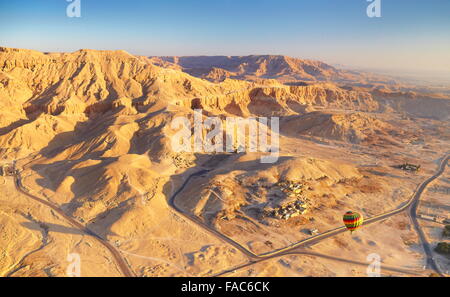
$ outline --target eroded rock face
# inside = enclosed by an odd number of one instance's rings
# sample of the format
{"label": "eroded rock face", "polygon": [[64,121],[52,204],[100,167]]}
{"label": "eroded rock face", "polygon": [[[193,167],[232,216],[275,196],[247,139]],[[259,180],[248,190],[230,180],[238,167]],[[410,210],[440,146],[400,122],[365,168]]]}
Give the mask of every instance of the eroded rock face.
{"label": "eroded rock face", "polygon": [[254,55],[250,56],[220,56],[208,57],[202,56],[180,57],[151,57],[154,63],[164,67],[175,67],[180,68],[191,75],[215,81],[221,81],[228,77],[240,79],[276,78],[285,81],[296,81],[300,80],[313,81],[320,81],[334,79],[347,79],[353,76],[349,73],[337,69],[323,62],[317,61],[299,59],[280,55]]}
{"label": "eroded rock face", "polygon": [[[145,62],[123,51],[102,51],[82,50],[67,54],[46,54],[33,51],[2,48],[0,52],[0,72],[3,89],[10,95],[21,92],[23,96],[15,96],[15,100],[22,99],[27,107],[29,113],[40,112],[55,114],[61,112],[71,105],[71,101],[77,100],[77,111],[70,108],[72,112],[84,112],[88,109],[95,110],[94,105],[100,101],[109,101],[126,98],[131,102],[143,104],[162,98],[169,101],[174,100],[178,97],[189,96],[197,90],[207,92],[208,84],[180,72],[160,68]],[[111,108],[115,104],[110,104]]]}
{"label": "eroded rock face", "polygon": [[[260,84],[249,84],[238,90],[220,95],[211,95],[198,98],[199,105],[212,112],[230,113],[239,116],[279,116],[303,113],[309,108],[319,107],[326,108],[332,108],[346,110],[369,111],[375,111],[379,109],[379,105],[377,101],[373,100],[371,94],[363,91],[348,91],[340,88],[332,84],[318,84],[307,86],[286,86],[278,83],[265,86]],[[192,105],[192,100],[187,100],[180,105],[187,107]]]}
{"label": "eroded rock face", "polygon": [[[0,52],[0,64],[1,92],[8,98],[14,97],[14,103],[19,102],[27,114],[44,113],[55,115],[65,112],[70,114],[77,113],[105,112],[126,105],[144,106],[160,99],[170,103],[176,102],[187,107],[195,97],[201,98],[204,107],[222,112],[237,105],[243,115],[252,112],[247,110],[251,104],[266,104],[270,100],[279,104],[291,100],[302,104],[354,108],[375,109],[376,105],[368,93],[344,90],[332,85],[294,86],[288,87],[275,83],[270,85],[229,80],[217,85],[194,78],[179,71],[157,67],[146,60],[135,57],[123,51],[102,51],[82,50],[68,54],[46,54],[34,51],[2,48]],[[288,108],[284,105],[282,109],[289,113]]]}
{"label": "eroded rock face", "polygon": [[[118,191],[127,192],[123,187],[125,178],[133,173],[125,174],[126,168],[108,170],[123,156],[143,155],[153,162],[166,162],[172,164],[171,170],[195,166],[195,156],[184,156],[190,160],[183,166],[169,147],[171,134],[166,130],[174,116],[192,114],[192,109],[201,108],[209,115],[227,115],[247,117],[262,116],[286,116],[288,127],[285,131],[352,142],[362,142],[376,134],[394,129],[388,125],[360,114],[330,114],[312,111],[316,108],[328,108],[346,110],[374,111],[379,109],[379,103],[372,98],[371,94],[363,91],[343,89],[331,83],[320,83],[293,85],[285,85],[275,80],[262,79],[254,81],[226,79],[219,83],[214,83],[191,76],[175,68],[162,68],[154,65],[154,60],[135,56],[123,51],[105,51],[83,50],[72,53],[44,53],[28,50],[0,48],[0,105],[4,111],[0,120],[0,154],[7,157],[22,157],[34,153],[39,153],[50,162],[57,162],[61,176],[77,176],[76,164],[64,164],[69,159],[80,160],[78,165],[84,163],[86,159],[99,160],[99,164],[92,166],[92,175],[109,182],[100,183],[89,191],[78,191],[79,196],[95,193],[109,197]],[[322,63],[275,56],[254,57],[243,64],[244,58],[212,58],[207,61],[183,58],[158,60],[161,66],[168,67],[168,63],[193,67],[200,63],[233,64],[227,72],[236,72],[242,75],[252,74],[258,77],[289,74],[289,71],[303,72],[315,77],[326,77],[340,73],[335,68]],[[224,72],[218,68],[214,71],[220,76]],[[70,188],[78,188],[77,183]],[[37,167],[40,172],[47,171]]]}
{"label": "eroded rock face", "polygon": [[[317,80],[339,74],[338,70],[316,62],[302,62],[274,57],[254,58],[256,65],[238,63],[229,70],[214,68],[207,78],[218,83],[194,77],[182,71],[181,58],[170,62],[160,59],[160,67],[151,59],[133,56],[123,51],[99,51],[83,50],[68,54],[42,53],[34,51],[0,48],[0,159],[18,161],[24,187],[32,193],[57,205],[68,214],[111,242],[124,242],[136,239],[142,246],[130,242],[128,247],[133,253],[156,254],[165,259],[177,254],[180,247],[188,247],[181,255],[192,254],[192,263],[213,266],[218,256],[228,263],[237,255],[219,251],[213,247],[202,248],[208,235],[199,228],[190,226],[170,208],[168,198],[179,188],[184,178],[199,167],[212,168],[212,174],[192,179],[178,198],[179,205],[220,228],[230,236],[242,236],[249,247],[258,247],[259,238],[245,237],[257,231],[252,221],[242,220],[242,215],[254,220],[267,207],[289,227],[291,223],[297,239],[299,228],[312,219],[307,215],[329,209],[327,216],[336,217],[340,207],[353,208],[359,204],[360,195],[369,195],[378,202],[381,195],[394,206],[399,204],[382,180],[362,172],[353,164],[324,159],[323,154],[316,159],[298,155],[294,152],[281,156],[279,164],[263,167],[260,162],[261,153],[219,155],[190,153],[175,153],[170,144],[175,132],[169,130],[172,119],[178,116],[192,117],[192,109],[202,108],[205,116],[240,116],[244,117],[281,116],[281,140],[296,146],[310,135],[335,140],[334,144],[351,147],[350,143],[381,143],[398,136],[401,130],[365,112],[383,110],[385,104],[392,108],[414,108],[404,101],[418,98],[408,97],[398,106],[394,104],[395,98],[378,94],[375,101],[370,93],[360,89],[344,89],[332,83],[313,82],[291,85],[267,79],[267,75],[278,76],[281,81],[292,75],[291,69]],[[32,238],[28,231],[17,233],[18,224],[4,223],[8,241],[15,236],[37,247],[40,241]],[[19,196],[10,178],[10,192],[1,192],[7,205],[17,200],[17,209],[29,203],[28,198]],[[270,238],[264,245],[271,249],[286,246],[285,239]],[[30,274],[54,266],[50,260],[38,267],[30,267]],[[0,261],[7,267],[18,261],[15,256]],[[15,212],[2,206],[3,221]],[[279,181],[294,181],[284,193]],[[247,81],[232,79],[237,73],[252,80]],[[16,214],[20,222],[28,220],[27,216]],[[317,148],[312,140],[306,149],[313,155],[310,146]],[[429,110],[445,109],[447,105],[439,105]],[[152,270],[136,270],[152,276]],[[269,223],[279,224],[278,220],[268,219]],[[159,238],[152,242],[149,233]],[[343,196],[346,200],[345,205],[339,204]],[[58,219],[50,213],[45,218]],[[175,235],[183,241],[172,241]],[[21,256],[25,250],[18,250],[17,256]],[[59,246],[53,250],[67,251]],[[54,270],[55,276],[64,273]],[[42,207],[35,207],[38,215]],[[74,240],[61,238],[66,243]],[[90,250],[89,255],[98,255]]]}
{"label": "eroded rock face", "polygon": [[379,107],[378,102],[374,101],[370,93],[361,91],[349,91],[335,86],[331,84],[322,84],[324,85],[300,86],[294,86],[290,87],[290,92],[301,98],[300,102],[307,105],[315,105],[333,108],[354,110],[369,111],[376,111]]}
{"label": "eroded rock face", "polygon": [[[72,53],[43,53],[29,50],[0,48],[0,106],[4,112],[0,120],[0,144],[2,153],[36,152],[50,145],[55,147],[68,140],[71,131],[79,130],[84,125],[90,126],[89,121],[116,121],[118,114],[122,117],[132,116],[141,117],[153,106],[159,106],[161,110],[173,106],[182,114],[189,112],[193,109],[200,108],[210,115],[227,115],[244,117],[309,115],[306,123],[302,122],[299,128],[314,134],[352,142],[360,142],[366,138],[367,133],[358,131],[364,128],[345,125],[345,121],[355,122],[346,116],[343,120],[334,115],[326,126],[316,130],[305,127],[310,123],[322,125],[323,116],[309,112],[323,108],[357,111],[380,111],[383,104],[394,105],[391,101],[374,99],[370,93],[355,89],[344,89],[332,83],[321,83],[286,85],[276,80],[260,79],[253,81],[226,79],[218,84],[190,76],[174,67],[170,68],[168,64],[189,66],[217,64],[218,66],[231,65],[243,73],[251,72],[263,77],[267,74],[287,73],[285,68],[304,71],[318,76],[339,71],[320,62],[305,61],[278,56],[255,56],[248,58],[239,57],[201,59],[179,58],[158,58],[157,62],[168,69],[155,66],[155,58],[136,57],[124,51],[105,51],[83,50]],[[150,134],[141,121],[140,128],[132,138],[132,143],[144,143],[141,136]],[[162,129],[169,122],[170,116],[158,120],[158,129]],[[128,145],[133,151],[146,152],[146,148]],[[400,105],[408,109],[409,103],[401,101]],[[162,148],[168,141],[157,140]],[[168,153],[155,152],[157,158]],[[217,68],[216,73],[223,73],[222,68]],[[36,130],[45,134],[35,134]],[[242,65],[242,60],[249,64]],[[373,122],[361,125],[367,126]],[[149,135],[156,136],[156,132]]]}
{"label": "eroded rock face", "polygon": [[403,139],[407,139],[413,137],[405,133],[401,127],[395,127],[390,124],[363,113],[353,112],[349,113],[327,112],[314,112],[301,116],[293,117],[282,122],[282,131],[288,131],[288,135],[297,136],[301,135],[306,136],[313,136],[325,139],[337,140],[352,143],[364,143],[393,144]]}
{"label": "eroded rock face", "polygon": [[374,99],[378,101],[385,111],[393,110],[395,111],[409,114],[413,116],[420,117],[429,118],[448,121],[450,118],[449,114],[450,106],[450,100],[447,96],[440,94],[420,94],[413,92],[404,92],[385,90],[374,90],[373,93]]}

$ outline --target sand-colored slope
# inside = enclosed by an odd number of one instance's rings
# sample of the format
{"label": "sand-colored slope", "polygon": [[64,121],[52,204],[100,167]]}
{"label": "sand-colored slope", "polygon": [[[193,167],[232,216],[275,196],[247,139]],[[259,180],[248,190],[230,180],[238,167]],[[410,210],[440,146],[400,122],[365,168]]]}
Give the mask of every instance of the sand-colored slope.
{"label": "sand-colored slope", "polygon": [[251,56],[215,56],[209,57],[203,56],[181,57],[151,57],[150,60],[157,65],[164,67],[178,67],[190,74],[199,77],[209,79],[213,81],[220,81],[228,77],[243,79],[272,78],[280,79],[285,81],[300,80],[314,81],[319,80],[329,80],[333,78],[348,78],[353,76],[349,73],[337,69],[325,63],[318,61],[305,60],[279,55],[253,55]]}
{"label": "sand-colored slope", "polygon": [[407,137],[400,127],[395,127],[387,123],[365,114],[361,113],[342,113],[320,112],[313,112],[302,116],[296,116],[286,119],[282,125],[282,129],[287,135],[296,136],[302,135],[344,141],[352,143],[364,143],[391,144],[407,139]]}
{"label": "sand-colored slope", "polygon": [[[135,254],[161,257],[178,265],[175,272],[166,267],[156,270],[153,257],[145,266],[141,260],[134,260],[139,275],[184,275],[188,272],[207,273],[200,260],[205,258],[206,267],[211,267],[216,254],[220,265],[229,262],[234,249],[222,246],[209,233],[177,216],[167,201],[189,173],[214,155],[205,153],[189,154],[176,154],[170,145],[173,132],[168,127],[175,116],[193,117],[192,109],[202,108],[205,115],[231,116],[281,116],[283,141],[299,136],[314,136],[363,144],[388,140],[401,131],[385,122],[355,111],[379,111],[384,102],[374,100],[369,92],[344,89],[330,83],[316,83],[309,85],[285,85],[277,81],[262,79],[251,81],[229,79],[216,83],[191,76],[175,67],[164,68],[153,65],[149,59],[134,56],[122,51],[104,51],[82,50],[73,53],[61,54],[4,48],[0,48],[0,106],[6,110],[0,118],[0,158],[11,160],[25,158],[18,163],[24,187],[32,193],[53,203],[103,237]],[[264,177],[275,182],[277,178],[296,178],[310,181],[316,189],[314,199],[328,207],[344,207],[330,193],[343,196],[364,189],[363,198],[369,203],[373,190],[355,166],[331,160],[296,158],[286,154],[281,157],[282,163],[264,168],[259,161],[260,154],[238,155],[227,166],[217,163],[224,172],[208,177],[205,182],[222,182],[221,176],[235,175],[246,184],[230,183],[227,189],[214,185],[218,194],[231,197],[226,202],[200,191],[204,187],[198,183],[184,194],[186,208],[206,219],[215,218],[220,211],[232,212],[242,206],[252,206],[246,195],[247,187]],[[266,64],[263,60],[256,68],[245,66],[243,70],[259,78],[268,75],[286,76],[285,67],[320,77],[335,71],[319,64],[299,65],[285,58],[278,69],[271,57]],[[327,219],[343,210],[335,209],[328,212],[321,226],[327,228],[336,222]],[[226,233],[240,232],[236,224],[218,225]],[[32,243],[39,238],[19,229],[19,237]],[[258,240],[262,235],[256,231],[256,236],[249,241],[249,246],[261,251]],[[8,234],[20,228],[9,221],[6,225]],[[345,206],[352,207],[357,204],[357,197],[346,200]],[[51,262],[32,267],[30,275]],[[4,260],[9,265],[18,259],[11,257]],[[2,223],[7,212],[0,206]],[[187,256],[192,258],[191,264],[183,262]],[[380,185],[380,191],[389,191]]]}
{"label": "sand-colored slope", "polygon": [[[141,58],[135,57],[123,51],[103,51],[83,50],[66,54],[51,54],[19,49],[0,48],[1,104],[7,111],[0,121],[0,144],[3,154],[22,156],[62,143],[62,138],[73,137],[73,132],[83,125],[92,126],[89,121],[110,121],[108,117],[119,115],[142,117],[153,106],[157,105],[163,108],[171,105],[176,106],[187,112],[193,108],[202,108],[213,114],[228,114],[238,116],[285,116],[304,112],[309,106],[330,107],[345,109],[375,110],[378,106],[368,93],[345,90],[331,84],[321,84],[309,86],[286,86],[274,81],[248,82],[229,79],[217,84],[196,78],[177,70],[160,68]],[[89,140],[82,146],[95,146],[95,142],[116,138],[110,128],[107,135],[98,135],[98,140]],[[119,149],[117,153],[106,153],[105,157],[125,153]],[[121,140],[134,138],[128,134]],[[86,138],[84,134],[81,142],[86,142]],[[138,128],[134,127],[132,132],[137,132]],[[121,148],[126,150],[126,145]]]}
{"label": "sand-colored slope", "polygon": [[398,92],[387,90],[375,90],[373,93],[374,99],[378,101],[385,111],[393,110],[413,117],[433,118],[444,121],[448,121],[450,118],[449,114],[450,108],[450,98],[447,96],[428,94],[420,94],[413,92]]}

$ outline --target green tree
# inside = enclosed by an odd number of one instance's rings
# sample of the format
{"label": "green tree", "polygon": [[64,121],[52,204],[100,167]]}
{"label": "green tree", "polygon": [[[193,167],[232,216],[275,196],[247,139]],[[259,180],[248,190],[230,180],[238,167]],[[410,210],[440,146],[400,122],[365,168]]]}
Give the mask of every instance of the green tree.
{"label": "green tree", "polygon": [[443,232],[443,236],[446,237],[450,237],[450,225],[446,225]]}
{"label": "green tree", "polygon": [[445,242],[440,242],[435,249],[436,252],[445,255],[450,255],[450,244]]}

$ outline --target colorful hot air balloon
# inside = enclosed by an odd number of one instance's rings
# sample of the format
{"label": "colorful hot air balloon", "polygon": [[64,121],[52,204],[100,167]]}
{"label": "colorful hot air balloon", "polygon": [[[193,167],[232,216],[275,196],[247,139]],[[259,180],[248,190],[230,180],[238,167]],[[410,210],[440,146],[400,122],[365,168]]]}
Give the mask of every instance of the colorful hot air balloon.
{"label": "colorful hot air balloon", "polygon": [[358,213],[350,211],[345,214],[343,219],[344,223],[348,230],[352,233],[356,230],[360,228],[363,224],[364,221],[363,216]]}

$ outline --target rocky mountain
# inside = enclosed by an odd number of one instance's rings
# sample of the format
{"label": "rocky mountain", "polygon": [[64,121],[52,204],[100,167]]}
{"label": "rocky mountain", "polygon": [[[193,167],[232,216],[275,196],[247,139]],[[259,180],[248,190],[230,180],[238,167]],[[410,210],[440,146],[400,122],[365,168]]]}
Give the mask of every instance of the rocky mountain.
{"label": "rocky mountain", "polygon": [[342,79],[351,77],[350,73],[342,71],[322,62],[309,60],[298,59],[280,55],[254,55],[250,56],[197,56],[175,57],[150,57],[150,60],[154,63],[161,66],[173,65],[194,76],[216,81],[220,81],[226,78],[246,79],[246,80],[259,78],[274,79],[278,79],[284,81],[322,81],[336,79]]}
{"label": "rocky mountain", "polygon": [[[406,133],[400,127],[395,127],[390,124],[363,113],[342,113],[322,112],[318,111],[306,114],[302,116],[285,120],[282,125],[282,129],[288,131],[291,136],[313,136],[322,139],[328,139],[341,141],[358,144],[362,143],[366,144],[371,143],[379,145],[389,144],[394,145],[400,140],[414,138]],[[295,127],[290,129],[288,127]]]}
{"label": "rocky mountain", "polygon": [[[165,172],[169,175],[176,171],[193,166],[194,156],[180,156],[171,150],[170,139],[173,132],[169,129],[171,121],[177,115],[191,116],[193,108],[201,108],[210,115],[259,116],[293,116],[305,114],[319,108],[332,108],[373,111],[378,109],[378,104],[367,92],[342,89],[332,84],[317,84],[306,86],[294,86],[284,85],[277,81],[251,82],[229,79],[217,84],[197,78],[178,70],[156,66],[147,60],[122,51],[104,51],[82,50],[71,53],[43,53],[29,50],[0,48],[0,105],[4,111],[0,119],[0,158],[7,159],[28,157],[33,154],[41,159],[40,163],[32,167],[33,172],[52,182],[46,186],[54,193],[58,203],[72,202],[68,211],[87,220],[95,220],[97,216],[108,209],[127,208],[125,202],[131,194],[153,193],[152,187],[158,188],[158,173]],[[267,66],[266,71],[273,73],[280,71]],[[97,201],[90,201],[93,196],[103,198]],[[329,68],[330,73],[336,70]]]}
{"label": "rocky mountain", "polygon": [[[377,134],[390,135],[394,128],[377,120],[360,115],[334,115],[313,111],[324,109],[370,112],[386,109],[386,103],[390,109],[401,108],[406,102],[397,106],[382,100],[382,93],[371,93],[363,90],[342,88],[332,83],[283,84],[276,80],[243,81],[228,78],[218,84],[195,77],[168,65],[157,66],[147,58],[137,57],[123,51],[105,51],[83,50],[72,53],[44,53],[23,49],[0,48],[0,105],[3,111],[0,120],[0,154],[2,158],[19,158],[37,154],[53,166],[39,165],[33,169],[51,179],[54,191],[71,192],[82,205],[89,195],[101,195],[110,199],[119,192],[125,192],[124,181],[138,175],[150,179],[156,176],[153,162],[170,164],[168,171],[191,166],[193,159],[179,156],[172,151],[170,145],[171,132],[169,128],[171,120],[178,115],[190,116],[193,109],[202,108],[207,114],[222,116],[228,115],[248,117],[259,116],[276,116],[287,117],[287,135],[313,135],[352,142],[361,142]],[[171,63],[192,67],[203,66],[213,62],[220,66],[230,63],[229,71],[256,77],[300,75],[319,79],[342,75],[340,71],[323,63],[298,60],[279,56],[253,56],[249,58],[215,57],[205,59],[173,59]],[[89,176],[96,178],[97,184],[86,186],[83,180]],[[144,168],[140,166],[143,155],[150,163]],[[97,214],[95,209],[89,216],[94,218]],[[218,75],[224,72],[217,70]]]}
{"label": "rocky mountain", "polygon": [[[304,155],[300,163],[292,159],[292,153],[281,151],[281,163],[270,168],[261,166],[258,153],[221,155],[208,153],[177,153],[172,149],[171,141],[175,132],[170,125],[176,116],[193,117],[192,109],[203,109],[205,115],[223,118],[227,116],[251,117],[264,116],[280,116],[281,142],[292,149],[305,145],[318,149],[317,142],[327,139],[341,146],[382,144],[389,149],[394,145],[401,145],[402,129],[378,118],[379,113],[394,114],[406,113],[410,116],[445,119],[449,100],[416,94],[398,93],[367,87],[349,87],[328,81],[352,75],[320,62],[306,61],[278,56],[266,56],[211,58],[193,60],[138,57],[123,51],[80,50],[72,53],[49,53],[0,47],[0,162],[11,163],[15,160],[20,171],[22,185],[26,191],[50,202],[103,238],[132,253],[150,253],[164,259],[172,259],[175,254],[189,255],[205,246],[205,232],[186,223],[168,204],[168,199],[185,180],[185,175],[198,166],[216,167],[224,172],[216,173],[219,179],[235,173],[234,181],[244,180],[250,188],[254,181],[240,177],[245,172],[261,174],[259,178],[277,183],[279,177],[293,170],[291,178],[302,176],[322,187],[325,182],[331,183],[315,194],[317,203],[330,203],[334,208],[336,200],[325,195],[330,192],[354,193],[353,187],[341,181],[361,182],[358,168],[332,161],[312,161]],[[199,184],[188,191],[189,199],[181,199],[186,206],[203,213],[228,206],[208,194],[203,197],[196,191],[204,186]],[[25,205],[29,199],[22,197],[24,214],[15,214],[23,220],[32,220],[26,224],[53,236],[60,233],[53,230],[73,230],[54,226],[48,231],[43,223],[34,218],[39,207],[31,211]],[[16,233],[16,225],[10,223],[2,242],[10,242],[18,234],[23,240],[28,233]],[[14,268],[17,261],[6,253],[0,256],[0,262]],[[153,275],[139,263],[132,263],[138,275]],[[236,186],[244,203],[247,185]],[[177,233],[185,241],[160,241],[161,238],[171,238]],[[231,193],[231,209],[239,202],[236,193]],[[202,79],[201,69],[207,69],[214,62],[215,67],[205,73],[208,79]],[[250,233],[228,228],[230,235]],[[10,178],[10,191],[19,197]],[[145,242],[150,234],[156,236],[158,240]],[[52,267],[54,259],[50,259],[42,267]],[[45,220],[56,219],[55,214],[49,213]],[[24,264],[20,273],[27,274],[28,266]],[[322,148],[329,159],[333,151]],[[156,275],[172,275],[172,272],[161,271]],[[2,193],[9,204],[15,201]],[[7,216],[14,215],[14,210],[7,210]],[[179,253],[180,246],[187,247],[186,251]],[[44,251],[39,255],[46,259],[48,253]],[[225,228],[231,222],[221,221]],[[202,178],[192,180],[202,184]],[[54,246],[60,252],[67,249]]]}
{"label": "rocky mountain", "polygon": [[[210,114],[244,116],[279,116],[300,115],[323,108],[358,111],[404,111],[420,116],[444,118],[450,101],[443,98],[432,98],[404,93],[390,93],[381,90],[356,87],[344,88],[330,82],[311,82],[307,84],[283,84],[277,80],[262,79],[246,81],[228,78],[218,84],[183,73],[179,68],[198,69],[211,65],[229,69],[215,68],[214,75],[221,76],[225,73],[236,73],[240,77],[282,77],[293,76],[320,80],[347,74],[324,63],[289,58],[282,56],[217,57],[146,58],[134,56],[124,51],[105,51],[83,50],[72,53],[43,53],[35,51],[0,47],[0,105],[4,111],[0,120],[0,151],[7,154],[39,151],[48,145],[55,146],[67,138],[60,135],[89,124],[94,118],[106,117],[115,122],[114,114],[140,117],[158,109],[187,110],[200,107]],[[138,124],[134,129],[137,136],[145,133]],[[37,129],[45,134],[38,136],[34,133]],[[139,147],[138,151],[147,151]]]}

